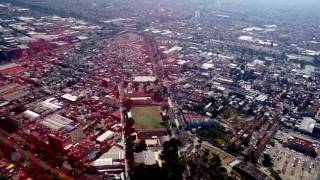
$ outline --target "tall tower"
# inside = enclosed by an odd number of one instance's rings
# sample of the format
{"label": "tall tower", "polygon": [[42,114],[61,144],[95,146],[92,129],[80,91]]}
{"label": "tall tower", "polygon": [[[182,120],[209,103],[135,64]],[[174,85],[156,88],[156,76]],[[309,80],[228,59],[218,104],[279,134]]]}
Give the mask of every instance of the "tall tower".
{"label": "tall tower", "polygon": [[200,19],[201,15],[201,14],[200,10],[196,10],[194,14],[194,16],[196,19]]}

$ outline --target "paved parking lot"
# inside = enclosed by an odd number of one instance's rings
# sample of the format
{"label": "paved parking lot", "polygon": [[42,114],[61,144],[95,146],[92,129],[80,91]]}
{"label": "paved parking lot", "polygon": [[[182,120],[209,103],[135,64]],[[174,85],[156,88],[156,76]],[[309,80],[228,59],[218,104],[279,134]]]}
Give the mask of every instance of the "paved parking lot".
{"label": "paved parking lot", "polygon": [[312,158],[303,154],[287,148],[276,142],[274,147],[272,147],[266,148],[265,153],[269,154],[272,158],[274,162],[274,168],[284,180],[319,180],[320,178],[320,161],[319,157],[317,158]]}

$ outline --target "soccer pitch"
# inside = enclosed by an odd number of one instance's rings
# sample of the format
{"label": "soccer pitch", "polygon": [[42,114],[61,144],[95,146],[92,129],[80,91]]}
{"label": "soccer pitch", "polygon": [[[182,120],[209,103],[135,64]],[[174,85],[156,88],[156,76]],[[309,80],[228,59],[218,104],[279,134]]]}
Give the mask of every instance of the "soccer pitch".
{"label": "soccer pitch", "polygon": [[161,110],[159,106],[138,106],[132,108],[131,111],[134,122],[135,123],[134,126],[136,129],[150,129],[163,128],[162,122],[162,118],[160,114]]}

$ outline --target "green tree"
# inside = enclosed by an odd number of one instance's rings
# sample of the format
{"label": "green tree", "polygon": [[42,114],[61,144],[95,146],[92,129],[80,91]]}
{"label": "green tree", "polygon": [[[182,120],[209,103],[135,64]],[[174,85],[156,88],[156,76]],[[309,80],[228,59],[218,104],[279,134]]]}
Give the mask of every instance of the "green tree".
{"label": "green tree", "polygon": [[273,165],[272,160],[272,159],[269,154],[264,154],[263,157],[263,161],[262,162],[263,166],[267,167],[271,167]]}
{"label": "green tree", "polygon": [[221,160],[219,156],[215,154],[214,154],[212,158],[210,159],[209,164],[209,168],[216,169],[217,169],[222,166]]}
{"label": "green tree", "polygon": [[133,180],[139,180],[148,179],[157,180],[161,180],[165,179],[165,177],[162,170],[161,169],[158,165],[153,165],[149,166],[145,165],[141,165],[133,167],[132,172],[133,172],[131,178]]}
{"label": "green tree", "polygon": [[188,163],[190,170],[191,176],[187,179],[194,180],[202,179],[205,180],[213,180],[211,179],[220,180],[229,180],[236,179],[231,176],[229,176],[227,170],[222,166],[222,162],[219,156],[215,154],[211,154],[211,159],[210,157],[209,162],[203,162],[202,159],[207,155],[206,151],[202,153],[202,157],[200,158],[194,155],[191,158],[188,162]]}
{"label": "green tree", "polygon": [[156,101],[160,102],[161,100],[162,102],[167,93],[167,88],[164,86],[158,86],[160,87],[155,87],[157,88],[153,89],[153,97]]}
{"label": "green tree", "polygon": [[278,172],[277,172],[273,169],[272,168],[270,169],[271,175],[275,180],[281,180],[283,179],[279,176]]}
{"label": "green tree", "polygon": [[166,178],[164,179],[173,180],[178,180],[183,178],[182,174],[184,171],[185,167],[185,163],[183,159],[178,156],[178,149],[181,145],[181,143],[179,140],[175,139],[171,139],[171,140],[164,143],[163,146],[163,150],[160,156],[163,161],[164,161],[163,168],[164,171],[166,175]]}

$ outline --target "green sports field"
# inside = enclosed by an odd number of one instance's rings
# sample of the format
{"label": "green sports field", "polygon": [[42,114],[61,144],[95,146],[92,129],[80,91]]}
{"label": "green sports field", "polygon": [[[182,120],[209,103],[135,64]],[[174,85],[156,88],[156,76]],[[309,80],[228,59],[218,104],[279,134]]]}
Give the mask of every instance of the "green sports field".
{"label": "green sports field", "polygon": [[150,129],[163,128],[162,123],[161,125],[162,119],[162,118],[160,114],[161,110],[159,106],[139,106],[131,108],[131,111],[134,122],[134,127],[137,129]]}

